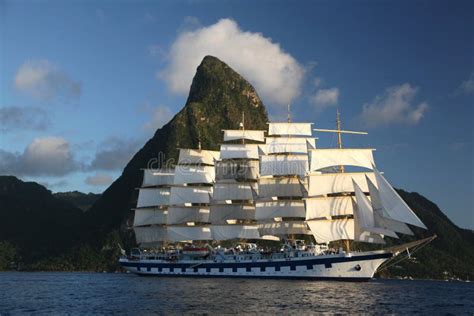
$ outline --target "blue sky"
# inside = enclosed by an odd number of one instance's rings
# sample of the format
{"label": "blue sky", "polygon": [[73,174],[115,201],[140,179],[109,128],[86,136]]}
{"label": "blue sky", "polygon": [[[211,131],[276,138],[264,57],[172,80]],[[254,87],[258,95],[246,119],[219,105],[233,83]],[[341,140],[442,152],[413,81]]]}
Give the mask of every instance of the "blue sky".
{"label": "blue sky", "polygon": [[[100,192],[119,174],[133,153],[168,119],[184,105],[195,64],[207,53],[212,53],[240,72],[254,84],[273,117],[278,119],[284,111],[284,104],[291,98],[294,120],[313,121],[318,128],[334,128],[336,107],[342,111],[343,127],[369,131],[369,136],[349,136],[345,138],[347,146],[376,147],[376,162],[394,186],[421,193],[439,205],[444,212],[460,226],[474,229],[473,178],[474,21],[474,5],[466,1],[303,1],[296,4],[285,1],[71,1],[0,1],[0,171],[25,179],[41,182],[54,191],[74,190]],[[334,137],[320,134],[320,146],[334,146]]]}

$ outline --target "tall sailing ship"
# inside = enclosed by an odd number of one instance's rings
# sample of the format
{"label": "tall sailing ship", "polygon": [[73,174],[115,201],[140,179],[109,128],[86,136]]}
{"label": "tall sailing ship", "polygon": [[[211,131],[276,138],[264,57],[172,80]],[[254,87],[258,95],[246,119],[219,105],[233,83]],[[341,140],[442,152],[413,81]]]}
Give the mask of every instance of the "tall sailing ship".
{"label": "tall sailing ship", "polygon": [[[399,238],[398,234],[414,235],[408,225],[427,228],[395,191],[375,165],[372,149],[354,148],[342,148],[342,134],[367,134],[362,132],[345,131],[341,129],[338,111],[336,130],[312,129],[312,123],[293,123],[289,114],[287,122],[268,122],[268,130],[245,130],[243,118],[239,129],[223,131],[223,142],[219,151],[196,149],[180,149],[178,162],[173,169],[144,170],[143,184],[139,192],[133,227],[139,248],[120,258],[120,264],[128,271],[142,275],[221,277],[256,277],[324,279],[362,281],[371,279],[380,266],[398,254],[431,241],[434,237],[390,248],[370,251],[356,251],[351,243],[385,244],[384,237]],[[312,131],[337,133],[338,148],[318,148]]]}

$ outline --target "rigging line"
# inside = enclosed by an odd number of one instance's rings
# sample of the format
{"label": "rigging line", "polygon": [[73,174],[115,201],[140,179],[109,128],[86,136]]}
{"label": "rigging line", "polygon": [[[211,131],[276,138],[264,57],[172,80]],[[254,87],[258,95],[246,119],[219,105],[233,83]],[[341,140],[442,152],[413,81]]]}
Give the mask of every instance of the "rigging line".
{"label": "rigging line", "polygon": [[[379,271],[379,272],[387,269],[404,260],[409,257],[409,256],[408,252],[407,254],[400,257],[399,260],[396,260],[392,261],[392,264],[387,264],[390,263],[390,259],[389,262],[388,260],[386,265],[382,265],[377,271]],[[411,256],[412,255],[423,248],[429,244],[430,243],[426,243],[419,245],[415,246],[411,252]],[[405,250],[402,252],[404,253],[407,251]],[[395,256],[394,259],[396,258]]]}
{"label": "rigging line", "polygon": [[[387,269],[404,260],[410,256],[408,252],[407,251],[406,255],[401,256],[397,259],[399,260],[394,260],[393,259],[392,264],[388,264],[388,263],[392,261],[388,260],[386,265],[382,265],[381,269],[378,269],[378,271],[382,271]],[[418,245],[414,247],[411,253],[411,255],[412,255],[422,248],[429,243],[425,243],[427,244]],[[405,253],[405,250],[402,252]],[[395,256],[394,259],[396,258]]]}
{"label": "rigging line", "polygon": [[428,245],[430,243],[423,243],[425,244],[418,245],[414,247],[413,248],[410,254],[406,249],[404,252],[406,251],[406,255],[401,258],[397,261],[393,263],[393,264],[386,267],[387,268],[393,266],[393,265],[402,261],[410,257],[414,254],[420,250],[424,247]]}

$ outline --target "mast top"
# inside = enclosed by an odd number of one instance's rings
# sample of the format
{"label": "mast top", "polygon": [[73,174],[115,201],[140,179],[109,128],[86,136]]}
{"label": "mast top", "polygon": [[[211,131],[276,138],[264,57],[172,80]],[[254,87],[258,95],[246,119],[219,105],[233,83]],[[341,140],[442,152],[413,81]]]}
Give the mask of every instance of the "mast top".
{"label": "mast top", "polygon": [[329,132],[338,133],[338,147],[342,149],[342,138],[341,134],[351,134],[366,135],[369,133],[365,132],[357,131],[341,130],[341,122],[339,109],[337,109],[336,118],[336,128],[335,130],[331,129],[313,129],[314,131],[321,132]]}
{"label": "mast top", "polygon": [[291,123],[291,106],[289,103],[287,106],[287,119],[288,123]]}
{"label": "mast top", "polygon": [[[366,132],[350,131],[342,130],[341,127],[340,111],[337,108],[336,117],[336,130],[326,129],[314,129],[314,131],[321,132],[330,132],[337,133],[338,139],[338,148],[341,149],[343,148],[342,139],[342,134],[354,134],[365,135],[369,134]],[[340,172],[344,172],[344,166],[341,165],[339,168]]]}

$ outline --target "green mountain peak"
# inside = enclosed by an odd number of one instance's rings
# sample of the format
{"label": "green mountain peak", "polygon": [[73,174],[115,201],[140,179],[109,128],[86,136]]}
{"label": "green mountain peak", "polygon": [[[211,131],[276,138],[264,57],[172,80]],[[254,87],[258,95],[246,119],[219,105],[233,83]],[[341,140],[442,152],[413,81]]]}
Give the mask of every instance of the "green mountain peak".
{"label": "green mountain peak", "polygon": [[197,148],[200,140],[203,149],[217,149],[222,140],[222,129],[238,128],[244,112],[245,116],[245,128],[250,129],[267,129],[266,124],[268,120],[266,109],[252,85],[225,63],[212,56],[206,56],[198,67],[192,82],[188,98],[184,107],[174,116],[172,120],[156,131],[153,137],[139,150],[128,164],[121,175],[102,195],[86,214],[91,235],[98,242],[114,229],[120,228],[121,235],[132,242],[131,230],[125,229],[131,224],[132,216],[131,210],[137,202],[137,189],[142,183],[142,168],[151,167],[158,168],[168,161],[175,161],[178,157],[178,148]]}

